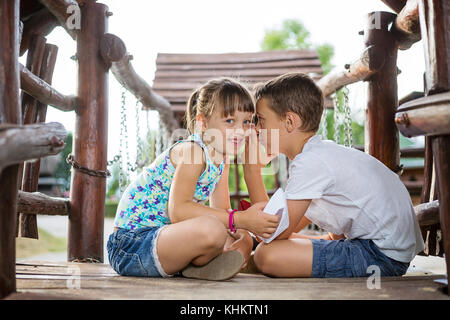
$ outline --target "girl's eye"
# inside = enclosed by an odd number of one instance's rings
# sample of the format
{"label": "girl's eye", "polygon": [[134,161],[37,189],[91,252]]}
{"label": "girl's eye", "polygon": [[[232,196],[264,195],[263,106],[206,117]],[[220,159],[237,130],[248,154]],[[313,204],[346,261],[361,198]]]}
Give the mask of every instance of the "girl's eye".
{"label": "girl's eye", "polygon": [[234,123],[234,119],[226,119],[226,122],[230,124]]}
{"label": "girl's eye", "polygon": [[252,121],[250,120],[245,120],[244,123],[246,125],[250,125]]}

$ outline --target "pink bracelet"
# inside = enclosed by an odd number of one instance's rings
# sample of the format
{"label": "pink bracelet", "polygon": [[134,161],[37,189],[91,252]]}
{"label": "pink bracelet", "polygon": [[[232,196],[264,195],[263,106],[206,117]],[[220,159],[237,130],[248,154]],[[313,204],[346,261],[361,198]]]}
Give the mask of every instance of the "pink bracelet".
{"label": "pink bracelet", "polygon": [[236,228],[234,218],[234,213],[239,210],[234,209],[228,212],[229,214],[229,223],[230,231],[231,233],[235,233],[236,232]]}

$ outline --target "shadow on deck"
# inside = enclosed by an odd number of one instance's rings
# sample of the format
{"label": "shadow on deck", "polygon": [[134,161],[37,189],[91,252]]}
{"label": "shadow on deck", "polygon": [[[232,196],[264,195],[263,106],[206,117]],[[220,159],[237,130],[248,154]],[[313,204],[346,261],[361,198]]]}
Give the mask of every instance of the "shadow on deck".
{"label": "shadow on deck", "polygon": [[263,299],[267,300],[328,299],[350,300],[357,299],[417,299],[450,300],[449,296],[443,292],[444,285],[435,282],[434,280],[445,278],[445,275],[427,275],[419,273],[414,273],[401,277],[387,277],[381,278],[380,289],[368,289],[367,278],[341,278],[327,279],[309,278],[305,279],[291,278],[286,279],[272,278],[259,274],[252,274],[240,273],[231,280],[220,282],[188,279],[181,277],[174,277],[165,279],[157,278],[143,278],[119,276],[108,264],[36,262],[16,263],[17,283],[17,294],[11,295],[10,299],[132,299],[185,300],[223,300],[231,298],[238,300],[256,300]]}

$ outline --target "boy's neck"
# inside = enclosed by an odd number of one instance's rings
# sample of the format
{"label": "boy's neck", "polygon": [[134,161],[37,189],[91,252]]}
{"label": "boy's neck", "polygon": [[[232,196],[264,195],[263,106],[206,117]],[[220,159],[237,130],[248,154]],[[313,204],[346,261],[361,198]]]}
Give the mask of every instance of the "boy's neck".
{"label": "boy's neck", "polygon": [[292,160],[299,154],[303,151],[304,146],[308,141],[311,137],[315,135],[315,132],[298,132],[294,133],[291,133],[287,139],[284,140],[288,142],[283,153],[291,160]]}

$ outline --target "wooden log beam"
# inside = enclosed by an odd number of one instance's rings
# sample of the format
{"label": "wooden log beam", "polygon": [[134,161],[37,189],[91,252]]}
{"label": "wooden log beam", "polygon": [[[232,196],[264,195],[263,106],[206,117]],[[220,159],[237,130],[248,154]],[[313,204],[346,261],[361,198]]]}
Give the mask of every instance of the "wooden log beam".
{"label": "wooden log beam", "polygon": [[419,17],[424,48],[425,64],[425,95],[443,92],[450,91],[450,19],[450,2],[439,0],[419,0]]}
{"label": "wooden log beam", "polygon": [[40,35],[44,37],[48,35],[59,23],[55,16],[51,13],[45,7],[36,13],[32,15],[29,19],[24,22],[22,38],[20,44],[20,57],[28,50],[30,43],[31,37],[36,34]]}
{"label": "wooden log beam", "polygon": [[[107,167],[108,121],[108,69],[100,55],[100,40],[107,30],[107,18],[108,7],[91,0],[87,0],[81,8],[82,17],[81,28],[77,40],[78,66],[78,91],[79,103],[77,107],[73,151],[74,159],[83,166],[93,170],[105,171]],[[88,175],[77,169],[73,169],[71,183],[71,215],[69,219],[68,248],[68,261],[78,260],[83,261],[87,259],[103,262],[103,244],[106,179],[100,177]]]}
{"label": "wooden log beam", "polygon": [[[400,151],[399,150],[399,135],[394,120],[394,116],[398,106],[397,85],[397,57],[398,47],[396,39],[388,29],[390,25],[394,22],[396,15],[388,12],[373,12],[368,15],[367,23],[364,33],[364,39],[366,47],[375,46],[384,49],[375,53],[381,56],[376,58],[379,62],[382,58],[384,62],[381,68],[371,76],[368,82],[368,94],[365,125],[365,136],[368,137],[365,141],[365,150],[395,172],[399,170]],[[373,21],[380,22],[374,29]]]}
{"label": "wooden log beam", "polygon": [[397,113],[395,115],[395,123],[402,134],[408,137],[412,137],[422,135],[445,135],[450,134],[450,92],[446,92],[444,93],[436,94],[410,101],[400,106]]}
{"label": "wooden log beam", "polygon": [[17,164],[24,161],[36,159],[45,156],[57,154],[63,149],[66,136],[66,130],[62,124],[54,122],[41,124],[20,125],[6,124],[0,124],[0,147],[2,151],[0,154],[0,169],[5,168],[10,165]]}
{"label": "wooden log beam", "polygon": [[80,14],[80,8],[76,0],[39,0],[43,5],[47,7],[50,12],[54,15],[62,27],[68,32],[72,39],[76,40],[77,34],[79,30],[72,28],[73,21],[70,19],[74,18],[74,14]]}
{"label": "wooden log beam", "polygon": [[150,85],[141,77],[136,72],[131,63],[132,56],[127,53],[125,45],[119,37],[111,34],[104,34],[101,40],[101,55],[107,66],[111,66],[111,70],[118,82],[134,95],[142,104],[144,108],[158,111],[161,119],[170,134],[179,127],[178,126],[170,104],[166,99],[154,92]]}
{"label": "wooden log beam", "polygon": [[24,66],[21,64],[19,64],[20,71],[21,89],[39,101],[47,105],[50,105],[62,111],[72,111],[76,109],[78,102],[78,97],[71,95],[66,95],[62,94],[55,89],[45,81],[34,74]]}
{"label": "wooden log beam", "polygon": [[23,214],[28,216],[32,216],[36,217],[37,214],[46,215],[52,215],[69,216],[70,210],[70,200],[65,198],[50,197],[42,193],[36,192],[31,192],[19,191],[18,195],[18,199],[17,210]]}
{"label": "wooden log beam", "polygon": [[384,3],[390,8],[397,13],[399,13],[403,8],[407,2],[407,0],[380,0]]}
{"label": "wooden log beam", "polygon": [[420,226],[429,226],[440,223],[439,212],[439,200],[433,200],[435,201],[424,203],[423,203],[414,207],[414,210]]}
{"label": "wooden log beam", "polygon": [[384,62],[384,58],[381,52],[383,48],[378,48],[375,46],[369,46],[364,50],[359,59],[348,65],[347,65],[345,69],[329,73],[317,81],[317,85],[321,88],[324,97],[328,96],[346,85],[357,82],[366,80],[383,66]]}
{"label": "wooden log beam", "polygon": [[419,18],[419,0],[408,0],[406,4],[403,8],[399,13],[393,25],[392,24],[391,32],[393,32],[396,39],[397,39],[400,50],[405,50],[410,48],[414,43],[418,42],[421,38]]}
{"label": "wooden log beam", "polygon": [[[21,123],[21,114],[19,88],[19,69],[17,63],[19,56],[19,0],[0,0],[0,125],[3,126],[7,123],[12,125]],[[3,167],[2,171],[0,167],[0,299],[16,291],[16,274],[15,265],[16,261],[15,249],[16,221],[18,184],[19,161],[12,165]],[[5,152],[2,145],[3,138],[0,138],[0,156],[3,157]]]}

